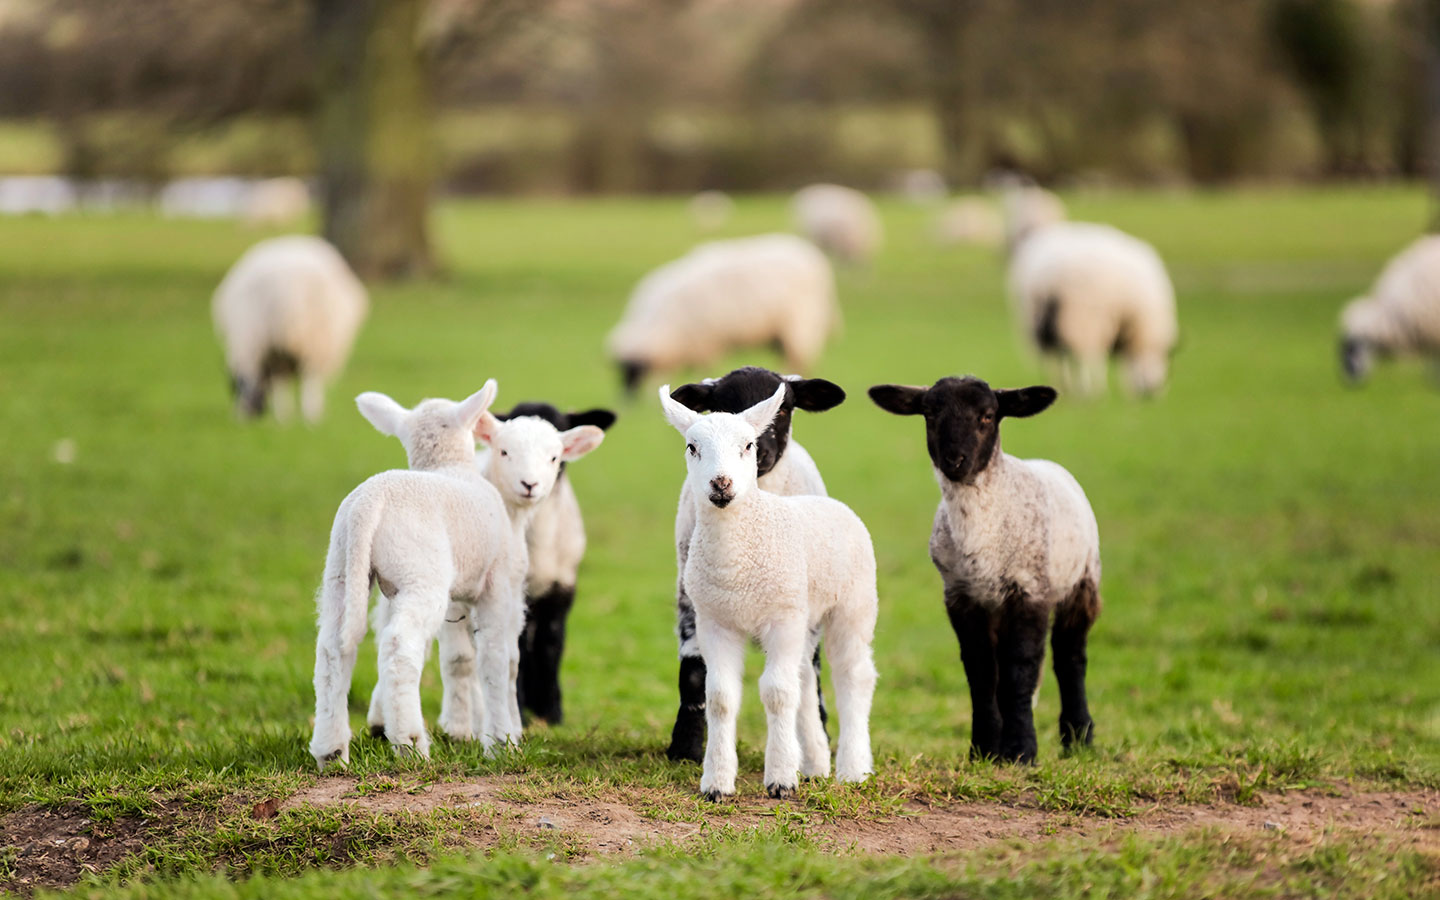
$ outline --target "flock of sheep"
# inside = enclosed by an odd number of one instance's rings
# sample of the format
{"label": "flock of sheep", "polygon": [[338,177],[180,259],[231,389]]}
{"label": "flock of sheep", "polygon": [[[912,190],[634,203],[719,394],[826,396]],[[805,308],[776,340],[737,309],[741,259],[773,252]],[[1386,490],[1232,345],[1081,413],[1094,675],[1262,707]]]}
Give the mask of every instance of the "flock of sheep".
{"label": "flock of sheep", "polygon": [[[374,586],[379,671],[366,723],[399,751],[430,752],[418,687],[430,644],[438,639],[444,697],[438,725],[448,735],[492,746],[520,741],[524,711],[554,724],[563,718],[558,666],[586,537],[564,466],[598,447],[616,416],[604,409],[565,413],[544,403],[525,403],[496,415],[494,380],[463,401],[428,400],[408,410],[381,393],[361,394],[356,405],[373,426],[403,443],[409,468],[376,474],[347,495],[335,517],[318,604],[313,755],[321,768],[348,761],[350,732],[346,700]],[[659,393],[662,415],[683,437],[687,469],[676,517],[679,706],[667,755],[703,762],[700,791],[711,800],[735,793],[735,731],[745,648],[757,641],[767,656],[759,687],[768,723],[764,781],[772,797],[789,797],[800,778],[830,774],[827,704],[820,688],[821,646],[832,668],[839,727],[835,771],[841,781],[862,781],[874,769],[867,724],[876,677],[871,648],[878,607],[874,550],[863,522],[828,492],[813,459],[790,435],[793,411],[823,412],[845,401],[845,391],[830,381],[749,367]],[[1085,693],[1087,635],[1101,608],[1098,527],[1084,492],[1067,470],[1048,460],[1020,460],[1000,450],[1000,422],[1039,414],[1057,398],[1049,386],[999,391],[975,377],[946,377],[930,386],[874,385],[868,395],[883,411],[924,419],[926,444],[941,492],[929,547],[959,646],[972,698],[972,756],[1031,763],[1038,753],[1032,711],[1048,640],[1061,697],[1060,736],[1066,748],[1094,736]],[[653,374],[713,368],[736,348],[776,344],[788,367],[808,373],[840,319],[830,258],[864,265],[881,245],[880,220],[867,197],[848,188],[818,184],[796,194],[794,207],[801,236],[774,234],[705,243],[642,278],[607,343],[628,391]],[[1016,323],[1070,390],[1103,391],[1109,358],[1120,360],[1131,392],[1148,395],[1162,388],[1178,334],[1174,290],[1153,247],[1110,226],[1067,221],[1059,199],[1036,187],[1014,187],[1004,197],[1003,238]],[[366,292],[335,250],[319,238],[292,236],[260,242],[236,263],[215,294],[213,311],[242,415],[291,411],[290,381],[298,381],[301,411],[311,421],[322,413],[325,383],[337,373],[366,314]],[[1440,238],[1426,238],[1392,261],[1369,296],[1350,303],[1342,316],[1344,368],[1359,378],[1377,354],[1440,351]],[[728,214],[728,197],[697,196],[691,209],[715,219]],[[973,202],[940,219],[981,221]]]}

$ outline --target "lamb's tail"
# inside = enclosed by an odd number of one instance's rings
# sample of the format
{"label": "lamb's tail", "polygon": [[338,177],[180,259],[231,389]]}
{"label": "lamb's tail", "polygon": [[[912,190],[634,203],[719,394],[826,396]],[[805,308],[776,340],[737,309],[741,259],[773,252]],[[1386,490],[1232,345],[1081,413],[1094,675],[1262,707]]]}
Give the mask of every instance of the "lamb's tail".
{"label": "lamb's tail", "polygon": [[383,504],[370,498],[356,497],[347,510],[337,517],[332,531],[325,569],[324,582],[317,599],[319,632],[336,635],[341,647],[354,647],[363,638],[366,628],[366,618],[371,586],[371,552],[375,534],[378,529]]}

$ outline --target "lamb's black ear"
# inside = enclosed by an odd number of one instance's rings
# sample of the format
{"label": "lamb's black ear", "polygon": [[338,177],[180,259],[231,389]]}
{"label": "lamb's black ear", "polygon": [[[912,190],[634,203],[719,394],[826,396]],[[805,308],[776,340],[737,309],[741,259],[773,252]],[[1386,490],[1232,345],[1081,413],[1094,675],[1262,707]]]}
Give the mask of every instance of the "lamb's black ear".
{"label": "lamb's black ear", "polygon": [[702,383],[685,384],[671,392],[671,398],[690,409],[697,412],[705,412],[710,411],[710,404],[714,388],[714,384]]}
{"label": "lamb's black ear", "polygon": [[1033,386],[1025,388],[1012,390],[996,390],[995,394],[998,402],[998,414],[1003,417],[1029,417],[1043,411],[1055,401],[1058,395],[1054,388],[1047,386]]}
{"label": "lamb's black ear", "polygon": [[513,407],[512,410],[502,413],[491,410],[490,413],[494,418],[500,421],[508,421],[513,415]]}
{"label": "lamb's black ear", "polygon": [[925,387],[888,384],[871,386],[868,393],[873,402],[882,409],[898,415],[914,415],[923,413],[922,402],[929,389]]}
{"label": "lamb's black ear", "polygon": [[797,379],[787,379],[794,393],[797,408],[813,412],[829,410],[841,404],[847,398],[844,390],[832,382],[821,378]]}
{"label": "lamb's black ear", "polygon": [[569,413],[566,417],[568,429],[584,425],[593,425],[604,430],[613,425],[617,418],[616,413],[602,408],[598,408],[589,410]]}

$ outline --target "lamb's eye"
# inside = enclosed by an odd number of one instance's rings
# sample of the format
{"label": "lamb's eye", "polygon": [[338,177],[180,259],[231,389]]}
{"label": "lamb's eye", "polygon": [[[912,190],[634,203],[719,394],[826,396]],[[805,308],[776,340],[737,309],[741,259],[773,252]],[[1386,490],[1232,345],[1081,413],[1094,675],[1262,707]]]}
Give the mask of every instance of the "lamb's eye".
{"label": "lamb's eye", "polygon": [[558,461],[558,456],[552,456],[552,463],[554,463]]}
{"label": "lamb's eye", "polygon": [[994,419],[993,414],[987,413],[982,416],[981,420],[983,424],[991,424]]}
{"label": "lamb's eye", "polygon": [[754,445],[753,442],[748,442],[744,448],[747,453],[752,450]]}
{"label": "lamb's eye", "polygon": [[688,452],[693,456],[698,457],[699,456],[697,448],[694,444],[688,444],[687,447]]}
{"label": "lamb's eye", "polygon": [[508,457],[508,451],[502,449],[499,454],[503,457]]}

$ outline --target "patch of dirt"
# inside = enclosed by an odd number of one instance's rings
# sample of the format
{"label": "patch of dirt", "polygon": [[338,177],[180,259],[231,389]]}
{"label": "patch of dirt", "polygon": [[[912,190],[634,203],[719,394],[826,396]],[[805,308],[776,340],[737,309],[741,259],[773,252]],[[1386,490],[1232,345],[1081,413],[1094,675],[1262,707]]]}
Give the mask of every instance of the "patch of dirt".
{"label": "patch of dirt", "polygon": [[155,833],[154,825],[144,818],[127,817],[105,822],[95,822],[82,806],[71,805],[57,809],[26,808],[0,818],[0,890],[27,895],[41,888],[59,889],[73,884],[87,873],[98,873],[123,858],[141,850]]}
{"label": "patch of dirt", "polygon": [[[1108,819],[1044,810],[1022,804],[972,803],[945,807],[909,802],[898,816],[882,819],[826,819],[797,805],[790,808],[808,817],[808,832],[832,846],[873,853],[907,855],[972,849],[1010,840],[1033,842],[1061,836],[1110,836],[1133,832],[1164,835],[1204,827],[1255,833],[1271,831],[1302,840],[1318,839],[1331,829],[1386,837],[1420,848],[1440,851],[1440,830],[1435,827],[1440,807],[1440,792],[1418,790],[1327,794],[1311,790],[1263,797],[1257,805],[1215,804],[1156,807],[1126,819]],[[480,779],[432,784],[412,792],[394,790],[360,795],[354,778],[326,778],[286,800],[282,806],[351,804],[371,812],[426,812],[445,807],[489,806],[497,810],[497,829],[505,819],[524,836],[551,832],[595,854],[631,853],[647,843],[667,841],[681,843],[713,826],[752,827],[765,823],[782,803],[758,800],[738,814],[719,817],[702,824],[651,818],[634,808],[639,794],[598,799],[557,797],[525,802],[510,798],[506,779]]]}

